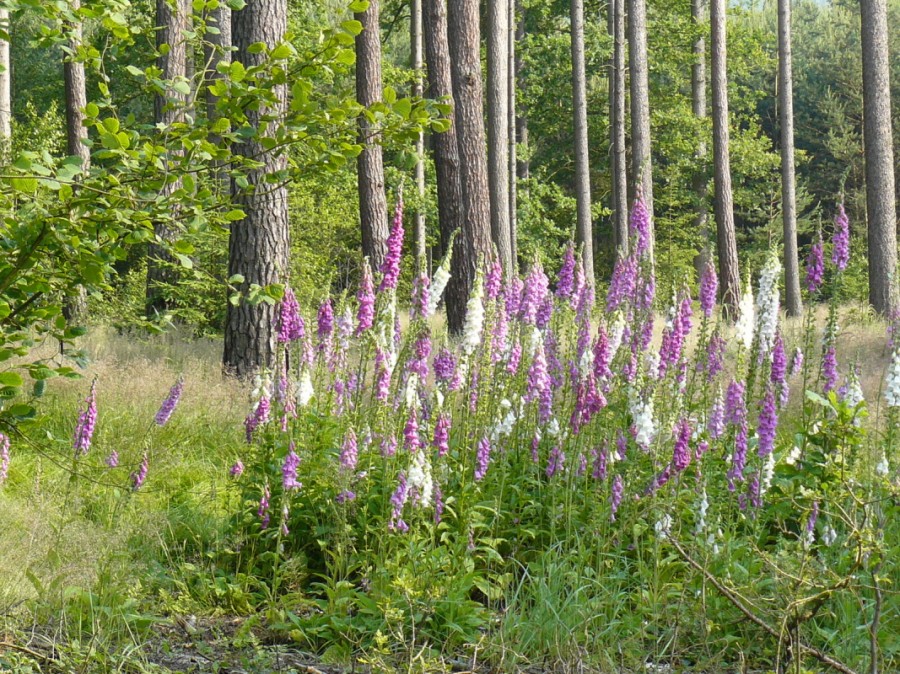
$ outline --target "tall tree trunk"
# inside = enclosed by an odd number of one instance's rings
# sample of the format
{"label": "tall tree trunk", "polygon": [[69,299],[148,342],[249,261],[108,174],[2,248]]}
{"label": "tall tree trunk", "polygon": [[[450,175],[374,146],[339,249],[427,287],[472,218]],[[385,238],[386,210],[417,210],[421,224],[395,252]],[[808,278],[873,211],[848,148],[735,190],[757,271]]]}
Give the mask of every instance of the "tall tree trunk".
{"label": "tall tree trunk", "polygon": [[[77,52],[82,42],[82,25],[78,19],[66,25],[69,34],[68,45],[71,55],[64,60],[64,77],[66,112],[67,155],[79,157],[85,172],[90,166],[90,149],[83,142],[87,137],[88,133],[84,123],[84,109],[87,104],[85,70],[83,61],[78,60]],[[85,320],[87,311],[87,295],[85,287],[79,284],[70,296],[65,298],[63,306],[63,313],[66,320],[73,324],[79,324]],[[80,0],[70,0],[70,9],[75,13],[80,7]]]}
{"label": "tall tree trunk", "polygon": [[[375,268],[380,267],[385,257],[388,234],[388,216],[383,163],[380,135],[363,113],[359,118],[360,141],[364,147],[357,160],[359,204],[363,253],[368,257]],[[354,15],[364,28],[356,37],[356,90],[358,103],[367,107],[382,99],[381,49],[379,15],[379,0],[370,0],[367,11]]]}
{"label": "tall tree trunk", "polygon": [[[0,161],[8,161],[10,149],[12,113],[11,92],[11,75],[10,44],[8,40],[0,39]],[[0,9],[0,27],[11,35],[11,27],[9,11],[5,9]]]}
{"label": "tall tree trunk", "polygon": [[625,21],[624,0],[609,0],[608,11],[608,29],[613,41],[609,82],[610,116],[610,141],[612,164],[611,188],[612,198],[614,243],[616,248],[616,258],[627,256],[629,249],[626,139],[625,31]]}
{"label": "tall tree trunk", "polygon": [[[186,34],[191,8],[191,0],[156,0],[156,44],[158,53],[157,65],[162,72],[161,79],[171,81],[186,77],[187,49]],[[166,246],[175,239],[177,232],[174,224],[177,213],[172,213],[172,220],[155,222],[154,227],[157,242],[149,244],[147,259],[146,310],[149,318],[164,312],[172,306],[167,297],[166,287],[175,281],[175,261]],[[187,96],[169,86],[163,95],[157,95],[154,100],[154,119],[158,128],[166,129],[172,125],[184,121]],[[166,178],[159,194],[164,197],[171,196],[181,185],[180,179],[171,180],[166,170]]]}
{"label": "tall tree trunk", "polygon": [[[425,147],[425,139],[424,132],[419,132],[416,143],[417,161],[415,167],[415,179],[418,197],[418,205],[415,215],[415,237],[416,263],[420,271],[427,270],[427,235],[424,202],[426,189],[424,157]],[[420,98],[423,94],[423,45],[422,0],[411,0],[411,30],[410,34],[411,56],[411,66],[414,72],[413,95]]]}
{"label": "tall tree trunk", "polygon": [[[223,1],[215,9],[210,10],[206,18],[208,27],[217,29],[206,33],[204,46],[205,82],[206,87],[205,92],[207,115],[208,120],[212,122],[220,118],[217,109],[218,98],[210,90],[210,86],[225,76],[217,70],[219,64],[229,64],[231,60],[232,35],[231,22],[231,10]],[[219,187],[221,194],[227,194],[230,190],[230,179],[222,162],[214,162],[213,167],[215,180]],[[211,134],[210,142],[217,147],[221,144],[222,140],[218,134]]]}
{"label": "tall tree trunk", "polygon": [[[432,136],[432,149],[436,173],[439,225],[442,249],[445,255],[449,251],[451,238],[462,226],[462,195],[460,179],[460,164],[455,110],[451,109],[449,130]],[[434,99],[452,101],[452,84],[446,10],[444,0],[423,0],[424,36],[430,97]],[[461,331],[464,320],[466,300],[469,286],[464,274],[457,278],[458,268],[455,264],[446,292],[446,304],[449,326],[452,332]],[[454,244],[454,257],[463,255],[463,237],[457,237]]]}
{"label": "tall tree trunk", "polygon": [[629,12],[628,16],[632,135],[632,179],[635,185],[640,187],[644,202],[651,217],[651,228],[649,254],[654,259],[655,237],[653,221],[653,193],[649,93],[649,82],[647,44],[646,0],[629,0]]}
{"label": "tall tree trunk", "polygon": [[509,221],[512,270],[516,271],[518,267],[518,246],[517,203],[518,197],[517,168],[516,125],[517,118],[516,77],[516,65],[517,61],[516,50],[516,0],[508,0],[508,22],[507,26],[508,46],[508,66],[507,81],[509,108],[508,113],[508,145],[509,149],[508,166],[509,194]]}
{"label": "tall tree trunk", "polygon": [[[464,297],[467,302],[479,261],[490,255],[491,248],[490,201],[485,140],[480,53],[479,0],[455,0],[448,4],[448,32],[451,62],[451,69],[460,164],[460,180],[463,207],[462,226],[460,234],[461,244],[454,252],[453,267],[457,282],[466,284]],[[462,324],[450,320],[450,330],[462,329]],[[459,312],[464,313],[464,307],[458,307]]]}
{"label": "tall tree trunk", "polygon": [[789,316],[799,316],[803,310],[800,289],[796,210],[796,187],[794,153],[793,88],[792,65],[791,0],[778,0],[779,87],[781,154],[781,165],[784,269],[785,277],[785,307]]}
{"label": "tall tree trunk", "polygon": [[860,0],[862,45],[864,112],[864,138],[868,234],[869,300],[873,308],[881,314],[889,315],[900,306],[897,283],[897,244],[894,165],[891,115],[887,0]]}
{"label": "tall tree trunk", "polygon": [[[265,368],[272,368],[275,352],[275,307],[265,302],[250,304],[245,296],[251,285],[265,286],[283,281],[288,270],[289,254],[288,197],[284,184],[275,185],[267,182],[265,177],[288,168],[285,155],[265,150],[261,137],[252,137],[234,146],[235,155],[262,162],[262,166],[247,170],[246,175],[251,189],[245,191],[233,184],[233,202],[241,206],[246,215],[243,220],[232,223],[229,242],[229,276],[242,275],[244,280],[239,286],[243,296],[237,305],[228,304],[225,329],[223,367],[227,373],[245,377]],[[261,64],[266,57],[250,46],[261,42],[271,49],[283,41],[287,24],[287,0],[255,0],[232,14],[233,37],[236,48],[235,59],[248,68]],[[261,118],[282,118],[286,107],[286,85],[280,84],[273,89],[278,101],[273,106],[259,110],[247,109],[248,124],[259,132]],[[274,136],[278,123],[269,122],[262,133],[265,138]]]}
{"label": "tall tree trunk", "polygon": [[[696,164],[693,182],[697,209],[694,224],[703,241],[701,250],[696,260],[698,276],[702,273],[710,257],[709,243],[708,214],[707,147],[705,126],[701,126],[697,138],[697,147],[695,152]],[[707,84],[706,67],[706,38],[701,34],[695,41],[693,46],[694,62],[692,66],[692,111],[697,120],[705,120],[707,116],[706,88]],[[708,19],[707,0],[691,0],[692,21],[698,26],[706,26]]]}
{"label": "tall tree trunk", "polygon": [[498,252],[505,273],[509,274],[512,269],[512,258],[509,217],[509,152],[508,141],[509,87],[508,83],[509,49],[508,27],[509,15],[508,0],[487,0],[487,16],[488,34],[487,38],[488,112],[488,172],[490,199],[491,235]]}
{"label": "tall tree trunk", "polygon": [[588,138],[586,82],[584,43],[584,0],[570,0],[573,101],[573,118],[576,168],[575,183],[577,214],[576,239],[582,248],[582,259],[587,281],[590,285],[594,285],[593,236],[592,228]]}
{"label": "tall tree trunk", "polygon": [[711,0],[711,55],[712,85],[715,204],[714,210],[717,230],[717,243],[719,263],[720,289],[723,306],[730,317],[737,317],[740,294],[740,279],[733,208],[733,200],[730,170],[726,32],[727,28],[726,9],[728,0]]}
{"label": "tall tree trunk", "polygon": [[[528,150],[528,138],[529,132],[528,128],[527,111],[520,103],[516,110],[516,127],[515,132],[517,144],[524,152],[517,154],[517,178],[522,181],[526,181],[530,175],[530,160]],[[515,32],[515,41],[520,44],[524,41],[526,34],[526,11],[521,0],[515,0],[515,7],[518,17]],[[516,85],[519,90],[524,89],[525,81],[524,61],[521,55],[521,49],[515,51],[515,77]]]}

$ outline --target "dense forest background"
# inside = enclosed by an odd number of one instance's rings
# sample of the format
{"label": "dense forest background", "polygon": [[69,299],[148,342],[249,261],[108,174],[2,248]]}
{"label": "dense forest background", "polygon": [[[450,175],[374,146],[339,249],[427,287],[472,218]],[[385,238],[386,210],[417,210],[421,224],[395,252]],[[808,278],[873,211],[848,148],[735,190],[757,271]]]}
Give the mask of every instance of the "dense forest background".
{"label": "dense forest background", "polygon": [[[855,3],[843,0],[829,3],[797,2],[794,8],[794,95],[800,259],[820,229],[829,232],[837,201],[843,195],[853,228],[853,253],[844,291],[857,298],[865,296],[865,198],[862,141],[862,91],[859,11]],[[515,47],[521,62],[517,84],[517,113],[528,138],[518,138],[518,195],[519,261],[523,265],[538,257],[550,271],[559,265],[575,221],[569,2],[523,1],[518,8],[524,34]],[[655,215],[660,283],[667,288],[695,275],[695,262],[706,235],[694,225],[698,199],[691,185],[700,167],[712,165],[695,157],[697,133],[709,132],[710,119],[698,120],[691,110],[691,73],[694,40],[706,29],[692,20],[690,1],[648,2],[648,42]],[[758,265],[761,255],[781,238],[777,90],[777,18],[774,3],[743,3],[730,9],[728,30],[732,166],[737,234],[741,258]],[[290,213],[292,282],[302,303],[312,306],[327,294],[354,287],[359,271],[360,234],[355,162],[299,144],[291,149]],[[11,28],[13,158],[24,150],[65,156],[64,47],[45,38],[49,29],[37,13],[14,13]],[[604,3],[585,2],[585,31],[590,171],[596,274],[601,284],[611,273],[614,255],[610,201],[609,57],[612,43],[607,32]],[[102,98],[94,68],[109,82],[109,98],[118,102],[118,115],[150,128],[153,123],[153,98],[131,70],[154,63],[154,3],[141,0],[121,5],[121,17],[134,39],[126,57],[111,58],[106,49],[121,49],[103,23],[85,21],[85,40],[97,56],[88,62],[88,101]],[[226,304],[222,301],[227,273],[227,229],[215,227],[188,233],[197,269],[183,272],[172,289],[172,314],[204,333],[222,330]],[[112,292],[92,294],[91,315],[121,323],[143,320],[146,247],[137,247],[118,264]],[[381,8],[384,84],[402,95],[410,95],[415,77],[410,65],[409,3],[389,0]],[[289,25],[295,43],[316,45],[322,31],[351,17],[343,0],[291,3]],[[425,212],[430,259],[441,258],[433,163],[426,152],[426,191],[423,203],[412,188],[405,191],[408,212]],[[411,186],[416,155],[406,137],[385,137],[386,186],[393,193],[403,182]],[[342,100],[354,96],[353,63],[336,64],[311,74],[312,86],[322,100]],[[900,23],[900,2],[889,2],[889,26]],[[891,87],[895,101],[900,89],[900,68],[893,68]],[[195,35],[194,67],[202,67],[201,39]],[[892,53],[900,53],[900,31],[889,31]],[[893,106],[894,136],[900,134],[900,108]],[[352,138],[352,119],[345,131]]]}

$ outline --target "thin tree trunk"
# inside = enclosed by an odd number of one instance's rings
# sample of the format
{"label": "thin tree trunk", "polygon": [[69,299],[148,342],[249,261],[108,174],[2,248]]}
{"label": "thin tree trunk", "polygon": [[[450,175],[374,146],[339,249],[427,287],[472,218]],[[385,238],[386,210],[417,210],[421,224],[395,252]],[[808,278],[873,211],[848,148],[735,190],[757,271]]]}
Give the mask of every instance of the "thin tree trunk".
{"label": "thin tree trunk", "polygon": [[613,40],[613,48],[609,82],[612,171],[611,182],[614,241],[617,259],[627,255],[629,249],[627,178],[626,134],[625,35],[625,23],[624,0],[610,0],[608,8],[608,28]]}
{"label": "thin tree trunk", "polygon": [[508,125],[509,115],[508,83],[509,49],[508,26],[509,17],[508,0],[487,0],[487,16],[488,34],[487,38],[488,112],[488,173],[490,196],[491,235],[498,252],[505,273],[510,274],[512,267],[509,215],[509,168]]}
{"label": "thin tree trunk", "polygon": [[[450,126],[447,131],[432,135],[432,148],[436,174],[438,205],[438,216],[442,250],[445,256],[450,249],[451,237],[462,227],[462,195],[460,179],[460,165],[454,105],[449,115]],[[447,15],[444,0],[423,0],[424,35],[430,98],[452,102],[452,81],[447,26]],[[459,332],[463,326],[468,285],[465,275],[457,276],[459,271],[455,263],[446,293],[446,303],[449,326],[452,332]],[[454,261],[457,255],[462,255],[463,244],[462,237],[457,237],[454,244]]]}
{"label": "thin tree trunk", "polygon": [[[223,367],[227,373],[244,377],[273,366],[275,351],[275,307],[265,302],[252,304],[244,298],[251,285],[265,286],[283,281],[288,270],[289,253],[288,198],[286,186],[267,183],[266,176],[287,169],[287,160],[284,155],[265,150],[261,137],[254,137],[234,146],[235,155],[261,161],[263,166],[246,170],[246,176],[251,188],[245,191],[233,184],[233,202],[241,206],[246,215],[243,220],[232,223],[229,244],[229,276],[241,275],[244,279],[239,287],[243,296],[237,305],[228,304],[225,329]],[[235,59],[248,68],[261,64],[266,57],[250,46],[261,42],[271,49],[283,41],[287,24],[287,0],[255,0],[233,14],[233,37],[236,48]],[[280,84],[273,89],[278,101],[274,106],[260,110],[248,109],[246,114],[250,126],[258,131],[263,116],[279,118],[284,114],[286,106],[286,85]],[[274,137],[277,124],[270,122],[265,126],[264,137]]]}
{"label": "thin tree trunk", "polygon": [[[528,128],[527,111],[522,105],[517,105],[516,114],[516,128],[515,133],[518,146],[523,150],[522,154],[517,152],[517,176],[519,180],[526,181],[530,176],[530,160],[528,150],[528,138],[529,132]],[[518,18],[515,31],[515,41],[520,44],[524,41],[526,33],[526,11],[521,0],[515,0],[515,7]],[[525,85],[525,77],[524,62],[521,55],[521,48],[515,52],[515,74],[516,86],[521,90]]]}
{"label": "thin tree trunk", "polygon": [[[384,260],[388,235],[388,216],[383,163],[380,135],[363,113],[359,118],[360,141],[364,147],[357,160],[359,204],[363,252],[375,269],[379,268]],[[356,37],[356,90],[358,103],[367,107],[382,99],[381,49],[379,15],[379,0],[370,0],[367,11],[354,15],[364,28]]]}
{"label": "thin tree trunk", "polygon": [[864,138],[868,235],[869,287],[869,302],[879,314],[890,315],[900,306],[897,283],[897,243],[894,168],[890,91],[889,52],[887,14],[887,0],[860,0],[861,19],[864,113]]}
{"label": "thin tree trunk", "polygon": [[651,216],[651,230],[649,252],[652,260],[654,256],[655,236],[653,229],[653,193],[649,93],[649,80],[647,46],[646,0],[629,0],[629,16],[628,14],[632,136],[632,179],[635,185],[639,186],[647,209]]}
{"label": "thin tree trunk", "polygon": [[589,164],[586,83],[584,43],[584,0],[571,0],[570,8],[573,97],[573,118],[576,168],[575,185],[577,212],[576,241],[581,245],[585,277],[590,285],[594,285],[593,242]]}
{"label": "thin tree trunk", "polygon": [[778,0],[779,85],[780,124],[781,146],[781,164],[784,268],[785,278],[785,307],[789,316],[799,316],[803,310],[800,289],[796,210],[796,189],[794,151],[793,90],[792,66],[791,0]]}
{"label": "thin tree trunk", "polygon": [[[11,98],[11,73],[10,46],[9,41],[0,39],[0,161],[7,161],[10,150],[12,109]],[[11,35],[11,24],[8,10],[0,8],[0,27]]]}
{"label": "thin tree trunk", "polygon": [[[466,284],[464,297],[467,302],[479,261],[489,257],[491,249],[490,198],[485,140],[480,51],[479,0],[455,0],[448,5],[448,33],[451,62],[451,69],[460,164],[460,180],[463,207],[461,245],[454,251],[453,270],[457,282]],[[463,326],[451,321],[451,330]]]}
{"label": "thin tree trunk", "polygon": [[[426,189],[424,157],[425,147],[424,131],[419,133],[416,143],[417,161],[415,167],[415,179],[418,197],[418,205],[415,215],[415,236],[416,264],[420,271],[427,271],[427,235],[424,205]],[[411,0],[411,31],[410,35],[411,55],[411,66],[414,72],[413,95],[420,98],[423,94],[423,47],[422,0]]]}
{"label": "thin tree trunk", "polygon": [[[217,120],[220,116],[217,110],[218,98],[210,90],[209,86],[226,76],[216,70],[220,64],[230,64],[231,60],[232,35],[231,22],[231,9],[222,1],[215,10],[210,10],[206,18],[208,27],[215,28],[216,32],[210,31],[205,35],[204,54],[204,61],[206,69],[205,78],[205,92],[207,117],[210,122]],[[230,189],[230,180],[222,162],[216,161],[213,165],[215,180],[222,194],[227,194]],[[218,134],[210,134],[210,142],[217,147],[221,144],[222,140]]]}
{"label": "thin tree trunk", "polygon": [[[174,81],[186,77],[187,50],[186,35],[191,8],[190,0],[156,0],[156,46],[160,54],[157,59],[157,65],[162,72],[161,80]],[[154,222],[156,242],[149,244],[147,260],[146,311],[149,318],[161,314],[172,307],[165,290],[176,280],[175,261],[166,246],[176,238],[177,232],[174,224],[177,213],[172,213],[172,220]],[[163,95],[157,95],[154,100],[154,119],[158,128],[166,129],[172,125],[184,121],[187,96],[173,88],[168,87]],[[165,181],[160,190],[161,197],[170,197],[181,185],[180,179],[172,179],[166,169]]]}
{"label": "thin tree trunk", "polygon": [[[78,60],[77,52],[82,42],[82,26],[79,20],[67,24],[68,44],[71,54],[64,60],[64,77],[66,112],[67,155],[80,157],[84,171],[90,168],[90,150],[84,142],[88,134],[87,129],[84,125],[84,109],[87,104],[85,70],[83,61]],[[83,285],[78,285],[71,296],[66,297],[63,306],[63,315],[70,324],[79,324],[84,322],[87,312],[87,292]],[[75,13],[80,7],[80,0],[70,0],[70,9]]]}
{"label": "thin tree trunk", "polygon": [[733,208],[733,200],[730,170],[726,32],[727,26],[726,12],[727,0],[711,0],[710,6],[711,20],[711,56],[712,78],[713,128],[715,203],[714,209],[717,231],[717,243],[719,263],[720,289],[723,306],[730,317],[737,317],[740,294],[740,279]]}
{"label": "thin tree trunk", "polygon": [[[702,240],[702,247],[697,258],[697,270],[699,275],[705,267],[710,257],[708,214],[707,146],[705,124],[699,130],[695,155],[697,161],[693,181],[697,209],[694,224]],[[692,111],[697,120],[705,120],[707,116],[706,88],[707,84],[706,67],[706,38],[701,34],[695,41],[693,46],[694,60],[692,68]],[[705,26],[708,21],[708,13],[707,0],[692,0],[692,19],[696,26]]]}
{"label": "thin tree trunk", "polygon": [[517,171],[516,124],[517,119],[516,76],[516,66],[517,62],[516,49],[516,0],[508,0],[508,22],[507,27],[508,45],[508,65],[507,82],[509,106],[508,115],[508,145],[509,149],[508,166],[509,194],[509,215],[510,245],[513,273],[518,269],[518,246],[517,203],[518,196]]}

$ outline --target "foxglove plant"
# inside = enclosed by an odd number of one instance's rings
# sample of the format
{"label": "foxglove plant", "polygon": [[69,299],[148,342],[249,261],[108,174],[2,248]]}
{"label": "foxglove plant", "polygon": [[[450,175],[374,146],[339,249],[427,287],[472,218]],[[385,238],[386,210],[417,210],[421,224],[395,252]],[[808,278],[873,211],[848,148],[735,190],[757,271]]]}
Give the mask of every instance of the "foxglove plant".
{"label": "foxglove plant", "polygon": [[850,239],[849,220],[845,211],[844,204],[841,202],[838,206],[838,211],[835,220],[834,234],[832,240],[832,262],[839,273],[845,270],[849,261],[850,251]]}
{"label": "foxglove plant", "polygon": [[284,289],[284,294],[278,305],[277,314],[277,341],[282,344],[287,344],[304,338],[305,332],[303,320],[300,314],[300,309],[293,290],[288,286]]}
{"label": "foxglove plant", "polygon": [[824,279],[824,247],[820,233],[818,237],[813,244],[807,257],[805,278],[807,289],[810,294],[815,294],[819,289]]}
{"label": "foxglove plant", "polygon": [[90,392],[79,415],[74,434],[74,449],[77,456],[82,456],[87,454],[91,446],[97,420],[96,387],[96,378],[92,383]]}
{"label": "foxglove plant", "polygon": [[7,480],[10,462],[10,441],[7,435],[3,433],[0,433],[0,486]]}
{"label": "foxglove plant", "polygon": [[158,426],[163,426],[168,422],[178,403],[182,394],[184,386],[184,378],[180,377],[172,387],[167,395],[155,417],[155,421]]}

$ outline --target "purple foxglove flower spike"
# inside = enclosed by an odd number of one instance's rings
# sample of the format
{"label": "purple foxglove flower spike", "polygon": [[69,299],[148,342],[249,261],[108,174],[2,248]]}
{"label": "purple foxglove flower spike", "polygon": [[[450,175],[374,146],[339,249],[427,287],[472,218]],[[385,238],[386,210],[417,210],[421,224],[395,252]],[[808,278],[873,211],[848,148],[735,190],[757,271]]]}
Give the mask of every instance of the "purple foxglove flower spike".
{"label": "purple foxglove flower spike", "polygon": [[481,481],[486,475],[489,467],[491,451],[491,445],[489,440],[485,437],[478,442],[474,478],[476,482]]}
{"label": "purple foxglove flower spike", "polygon": [[555,294],[557,298],[564,300],[569,300],[573,295],[575,283],[574,282],[575,266],[574,245],[570,242],[565,251],[562,265],[558,274],[556,290]]}
{"label": "purple foxglove flower spike", "polygon": [[340,456],[340,464],[342,469],[349,472],[355,471],[358,463],[358,446],[357,437],[353,429],[350,429],[345,437]]}
{"label": "purple foxglove flower spike", "polygon": [[766,457],[773,451],[775,441],[778,421],[774,391],[772,387],[768,387],[760,409],[757,432],[759,437],[758,454],[762,459]]}
{"label": "purple foxglove flower spike", "polygon": [[89,395],[85,401],[85,406],[80,413],[76,427],[74,437],[74,447],[76,454],[85,455],[89,451],[95,429],[97,418],[96,393],[96,378],[92,383]]}
{"label": "purple foxglove flower spike", "polygon": [[331,337],[334,327],[334,319],[333,308],[331,300],[327,298],[319,307],[317,319],[317,333],[320,343],[323,344]]}
{"label": "purple foxglove flower spike", "polygon": [[499,257],[494,256],[490,267],[485,279],[485,295],[487,299],[492,301],[498,298],[501,290],[503,273],[502,266]]}
{"label": "purple foxglove flower spike", "polygon": [[518,372],[518,368],[521,360],[522,350],[521,342],[516,341],[511,348],[509,358],[507,362],[506,369],[509,374],[514,375]]}
{"label": "purple foxglove flower spike", "polygon": [[288,453],[285,457],[282,466],[282,486],[285,491],[298,490],[302,488],[302,484],[297,480],[297,471],[301,461],[299,456],[296,454],[294,445],[292,442]]}
{"label": "purple foxglove flower spike", "polygon": [[829,345],[826,349],[822,363],[822,372],[824,380],[823,389],[827,393],[835,389],[838,379],[836,353],[834,345]]}
{"label": "purple foxglove flower spike", "polygon": [[305,332],[300,313],[300,309],[293,290],[289,286],[285,287],[284,295],[278,306],[277,317],[278,332],[277,333],[277,342],[284,344],[303,338]]}
{"label": "purple foxglove flower spike", "polygon": [[390,500],[392,505],[392,514],[388,527],[390,531],[395,531],[405,533],[410,529],[407,524],[402,518],[403,509],[409,497],[409,489],[405,472],[401,471],[398,475],[398,484]]}
{"label": "purple foxglove flower spike", "polygon": [[392,290],[396,289],[400,273],[400,266],[402,255],[402,248],[404,236],[403,219],[403,207],[402,190],[398,190],[397,199],[393,221],[387,243],[387,250],[384,261],[381,267],[382,279],[378,291],[380,293],[386,290]]}
{"label": "purple foxglove flower spike", "polygon": [[542,268],[540,262],[536,262],[532,267],[525,281],[521,303],[519,310],[521,321],[527,324],[535,325],[545,299],[548,293],[548,280]]}
{"label": "purple foxglove flower spike", "polygon": [[184,380],[182,376],[177,381],[171,388],[168,395],[163,402],[155,417],[155,421],[158,426],[163,426],[168,422],[178,403],[182,394],[184,385]]}
{"label": "purple foxglove flower spike", "polygon": [[363,268],[361,280],[357,295],[358,305],[356,335],[359,336],[372,327],[374,323],[375,311],[375,301],[374,282],[371,269],[368,258],[363,261]]}
{"label": "purple foxglove flower spike", "polygon": [[638,257],[643,257],[648,250],[650,244],[651,220],[651,216],[647,209],[641,194],[638,195],[633,204],[630,220],[630,229],[632,237],[635,239],[635,251]]}
{"label": "purple foxglove flower spike", "polygon": [[131,474],[132,488],[133,492],[139,490],[145,481],[149,470],[149,461],[148,454],[145,452],[141,463],[137,471],[136,471]]}
{"label": "purple foxglove flower spike", "polygon": [[8,472],[10,461],[10,442],[8,437],[5,433],[0,433],[0,486],[4,483],[8,476]]}
{"label": "purple foxglove flower spike", "polygon": [[271,495],[268,483],[266,483],[260,499],[258,508],[257,515],[260,520],[260,529],[266,529],[270,522],[270,504],[269,500]]}
{"label": "purple foxglove flower spike", "polygon": [[449,450],[449,437],[452,420],[450,416],[446,414],[441,414],[438,417],[435,427],[433,439],[433,445],[437,450],[439,458],[445,456]]}
{"label": "purple foxglove flower spike", "polygon": [[833,245],[832,256],[832,262],[840,273],[844,271],[849,261],[850,251],[850,240],[849,221],[845,211],[843,203],[838,205],[838,212],[835,219],[835,227],[832,241]]}
{"label": "purple foxglove flower spike", "polygon": [[824,257],[823,244],[820,234],[816,241],[811,248],[807,259],[806,270],[806,284],[808,291],[812,294],[816,293],[822,284],[824,277]]}
{"label": "purple foxglove flower spike", "polygon": [[795,376],[800,373],[803,367],[804,357],[802,350],[797,346],[793,355],[791,362],[791,376]]}
{"label": "purple foxglove flower spike", "polygon": [[624,482],[621,475],[617,474],[613,481],[610,494],[610,508],[611,510],[610,521],[615,522],[618,509],[623,497],[624,491]]}
{"label": "purple foxglove flower spike", "polygon": [[231,467],[229,471],[230,476],[235,478],[240,477],[243,473],[245,468],[243,463],[239,458]]}
{"label": "purple foxglove flower spike", "polygon": [[682,418],[679,422],[676,428],[676,436],[673,453],[673,460],[672,464],[675,471],[680,472],[684,471],[690,463],[691,459],[690,449],[689,445],[692,433],[692,430],[687,419]]}
{"label": "purple foxglove flower spike", "polygon": [[546,475],[548,479],[552,478],[562,467],[565,461],[565,455],[557,444],[551,450],[548,457],[548,461],[546,469]]}
{"label": "purple foxglove flower spike", "polygon": [[412,454],[414,454],[423,446],[419,437],[419,431],[417,414],[415,408],[411,408],[404,429],[405,448]]}
{"label": "purple foxglove flower spike", "polygon": [[715,309],[718,289],[718,279],[715,266],[710,258],[704,268],[700,282],[700,299],[701,311],[707,318],[711,318]]}
{"label": "purple foxglove flower spike", "polygon": [[119,456],[117,451],[113,450],[109,455],[106,460],[106,465],[110,468],[114,468],[118,467],[119,463]]}

